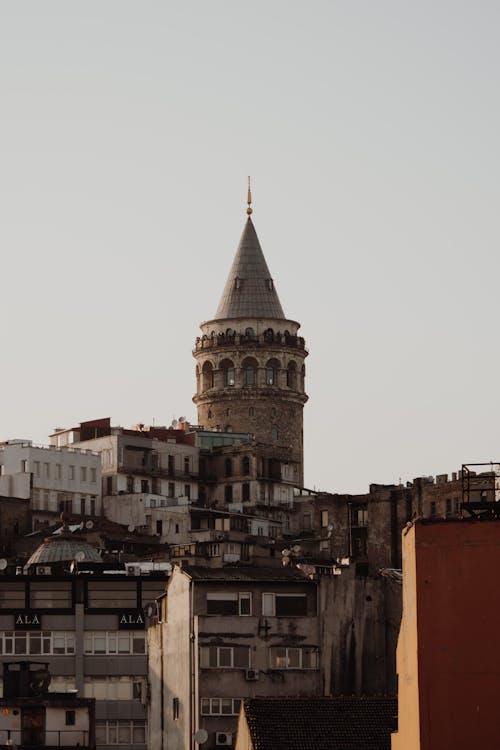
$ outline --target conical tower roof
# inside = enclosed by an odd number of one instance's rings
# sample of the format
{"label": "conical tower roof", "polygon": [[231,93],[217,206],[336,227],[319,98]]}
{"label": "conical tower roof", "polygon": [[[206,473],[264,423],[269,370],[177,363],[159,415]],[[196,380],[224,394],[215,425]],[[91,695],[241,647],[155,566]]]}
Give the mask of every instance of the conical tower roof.
{"label": "conical tower roof", "polygon": [[215,317],[217,319],[244,318],[271,318],[286,319],[252,221],[249,216],[244,227],[240,242],[224,288]]}

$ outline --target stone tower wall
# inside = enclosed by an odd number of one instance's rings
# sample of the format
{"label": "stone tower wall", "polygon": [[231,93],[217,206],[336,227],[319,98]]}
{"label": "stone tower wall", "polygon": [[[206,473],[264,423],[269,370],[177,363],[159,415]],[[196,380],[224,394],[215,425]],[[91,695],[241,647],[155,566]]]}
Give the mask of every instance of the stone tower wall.
{"label": "stone tower wall", "polygon": [[300,467],[300,481],[303,482],[303,407],[308,398],[305,392],[305,358],[307,354],[304,339],[296,335],[298,324],[291,321],[240,320],[236,321],[213,321],[202,325],[203,336],[197,339],[195,349],[197,390],[193,400],[198,408],[198,423],[202,426],[225,431],[252,433],[258,442],[282,448],[284,457],[288,457],[298,462]]}

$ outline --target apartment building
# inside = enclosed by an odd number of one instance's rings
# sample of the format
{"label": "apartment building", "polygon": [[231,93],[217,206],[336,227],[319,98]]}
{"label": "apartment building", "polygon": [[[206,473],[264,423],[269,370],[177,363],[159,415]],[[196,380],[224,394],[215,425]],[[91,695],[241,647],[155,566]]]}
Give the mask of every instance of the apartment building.
{"label": "apartment building", "polygon": [[133,429],[112,426],[109,418],[81,422],[78,427],[58,430],[50,437],[52,444],[90,450],[98,454],[101,462],[103,505],[103,513],[109,519],[145,533],[159,536],[161,541],[168,541],[173,526],[169,518],[169,510],[172,506],[187,505],[198,500],[199,452],[194,443],[194,434],[189,434],[183,429],[171,429],[138,425]]}
{"label": "apartment building", "polygon": [[35,445],[30,441],[12,440],[0,444],[0,495],[12,498],[29,499],[32,524],[33,529],[44,523],[54,522],[62,511],[75,516],[92,518],[101,515],[101,471],[99,455],[90,449],[71,446],[60,447],[53,445],[47,446]]}
{"label": "apartment building", "polygon": [[17,576],[10,567],[0,573],[0,666],[6,662],[44,660],[52,677],[49,690],[62,693],[77,690],[80,698],[96,698],[96,743],[99,750],[109,747],[139,750],[146,749],[148,685],[147,676],[146,609],[165,589],[169,573],[168,566],[150,564],[143,569],[138,564],[128,572],[124,566],[104,564],[95,549],[64,528],[62,533],[51,537],[41,545]]}
{"label": "apartment building", "polygon": [[320,626],[317,608],[317,583],[296,569],[245,567],[210,568],[175,566],[166,594],[160,601],[158,622],[148,629],[149,671],[151,694],[149,710],[149,747],[168,747],[172,750],[187,750],[195,747],[194,738],[197,731],[205,730],[208,736],[203,748],[233,747],[241,699],[258,695],[290,695],[313,696],[322,694],[323,682],[320,667]]}

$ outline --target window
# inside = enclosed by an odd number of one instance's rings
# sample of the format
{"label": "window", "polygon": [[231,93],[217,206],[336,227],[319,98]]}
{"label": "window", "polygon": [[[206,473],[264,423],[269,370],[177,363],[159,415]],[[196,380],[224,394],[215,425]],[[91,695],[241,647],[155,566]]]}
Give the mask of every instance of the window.
{"label": "window", "polygon": [[233,500],[233,489],[232,485],[227,484],[229,485],[225,485],[224,491],[225,497],[225,502],[230,504]]}
{"label": "window", "polygon": [[96,483],[96,468],[92,467],[90,470],[90,479],[91,483]]}
{"label": "window", "polygon": [[245,335],[246,337],[251,339],[255,338],[255,332],[253,328],[251,327],[247,327],[245,330]]}
{"label": "window", "polygon": [[46,478],[50,478],[50,467],[49,463],[44,463],[44,477]]}
{"label": "window", "polygon": [[210,646],[200,646],[200,664],[201,668],[248,668],[250,665],[250,651],[248,646],[220,646],[210,645]]}
{"label": "window", "polygon": [[69,480],[74,480],[75,470],[75,469],[74,465],[70,465],[68,468],[68,476]]}
{"label": "window", "polygon": [[270,657],[270,669],[318,669],[318,649],[315,647],[272,647],[269,649]]}
{"label": "window", "polygon": [[90,515],[95,516],[96,509],[95,504],[95,497],[91,497],[90,502]]}
{"label": "window", "polygon": [[87,631],[84,636],[84,653],[92,655],[127,654],[146,654],[146,640],[144,631]]}
{"label": "window", "polygon": [[131,494],[132,493],[134,492],[134,478],[130,476],[127,476],[127,493]]}
{"label": "window", "polygon": [[329,515],[328,510],[322,510],[321,513],[321,525],[323,528],[328,526],[329,522]]}
{"label": "window", "polygon": [[168,496],[170,497],[174,497],[175,495],[175,484],[171,482],[169,482],[168,487]]}
{"label": "window", "polygon": [[137,720],[98,720],[96,723],[96,745],[125,745],[146,744],[146,730],[145,721]]}
{"label": "window", "polygon": [[249,407],[248,412],[249,416],[252,417],[254,416],[255,412],[254,407]]}
{"label": "window", "polygon": [[84,698],[95,698],[99,700],[131,700],[139,698],[142,694],[142,687],[144,683],[144,678],[139,678],[132,676],[91,676],[84,679]]}
{"label": "window", "polygon": [[30,585],[30,607],[33,609],[62,608],[72,608],[72,586],[70,582],[51,582],[45,581],[43,582],[32,582]]}
{"label": "window", "polygon": [[163,524],[162,520],[156,520],[156,534],[161,536],[163,533]]}
{"label": "window", "polygon": [[250,472],[250,459],[247,455],[242,458],[242,474],[247,476]]}
{"label": "window", "polygon": [[27,473],[28,471],[28,462],[26,459],[22,459],[24,460],[21,460],[21,472],[23,473]]}
{"label": "window", "polygon": [[184,496],[188,499],[192,498],[191,497],[191,487],[189,484],[185,484],[187,485],[184,485]]}
{"label": "window", "polygon": [[65,725],[68,726],[74,726],[76,722],[76,715],[75,710],[67,710],[65,713]]}
{"label": "window", "polygon": [[56,464],[55,467],[55,479],[57,480],[61,480],[62,475],[61,464]]}
{"label": "window", "polygon": [[436,514],[436,503],[435,501],[431,501],[430,506],[430,512],[431,516],[435,516]]}
{"label": "window", "polygon": [[278,431],[276,427],[272,427],[271,432],[271,438],[272,442],[277,442],[278,440]]}
{"label": "window", "polygon": [[82,496],[80,499],[80,513],[81,515],[85,515],[85,497]]}
{"label": "window", "polygon": [[274,385],[276,381],[275,370],[271,367],[267,367],[266,370],[266,384],[269,385]]}
{"label": "window", "polygon": [[57,631],[0,631],[0,654],[7,655],[63,655],[74,654],[75,650],[75,641],[73,632]]}
{"label": "window", "polygon": [[359,526],[366,527],[368,522],[368,512],[366,507],[361,507],[363,508],[354,509],[354,525]]}
{"label": "window", "polygon": [[251,615],[251,593],[247,592],[242,593],[234,592],[207,592],[207,615],[239,615],[246,616]]}
{"label": "window", "polygon": [[230,478],[233,474],[232,460],[230,458],[226,458],[228,459],[225,459],[225,476]]}
{"label": "window", "polygon": [[149,482],[150,481],[142,479],[144,480],[141,480],[141,493],[149,493]]}
{"label": "window", "polygon": [[231,698],[201,698],[201,715],[238,715],[240,711],[241,699]]}
{"label": "window", "polygon": [[307,513],[302,515],[302,528],[305,530],[310,530],[311,528],[311,513]]}
{"label": "window", "polygon": [[189,457],[184,457],[184,471],[185,473],[189,473],[190,471],[190,461]]}
{"label": "window", "polygon": [[446,514],[448,515],[452,513],[452,505],[451,498],[447,498],[446,501]]}
{"label": "window", "polygon": [[172,700],[172,716],[173,720],[178,720],[179,718],[179,698],[175,696]]}
{"label": "window", "polygon": [[135,609],[137,605],[137,596],[136,583],[131,581],[122,581],[120,586],[116,583],[106,582],[88,581],[87,586],[88,608],[107,609],[114,608],[123,609]]}
{"label": "window", "polygon": [[82,466],[81,468],[80,466],[80,478],[82,482],[86,482],[87,480],[87,467]]}
{"label": "window", "polygon": [[33,465],[34,467],[34,473],[36,477],[39,477],[40,475],[40,462],[35,460]]}
{"label": "window", "polygon": [[306,594],[290,594],[262,593],[262,614],[265,616],[307,616],[307,599]]}
{"label": "window", "polygon": [[251,366],[249,366],[245,368],[245,384],[248,385],[254,385],[255,383],[255,368]]}
{"label": "window", "polygon": [[243,502],[251,500],[250,499],[250,483],[246,482],[242,484],[242,500]]}

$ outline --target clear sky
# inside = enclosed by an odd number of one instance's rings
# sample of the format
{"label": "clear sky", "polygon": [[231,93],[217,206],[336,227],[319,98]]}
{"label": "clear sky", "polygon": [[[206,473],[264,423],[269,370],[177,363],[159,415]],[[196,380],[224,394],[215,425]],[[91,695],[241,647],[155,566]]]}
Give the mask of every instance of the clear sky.
{"label": "clear sky", "polygon": [[364,491],[370,482],[391,482],[455,470],[464,462],[499,459],[499,241],[498,194],[500,113],[500,4],[496,1],[412,0],[198,0],[171,2],[164,0],[3,0],[0,7],[0,170],[1,322],[0,439],[22,437],[45,443],[52,428],[106,416],[125,427],[137,422],[165,424],[182,414],[195,423],[193,344],[200,322],[213,316],[243,227],[247,174],[252,174],[255,225],[287,317],[301,321],[309,350],[305,415],[306,485],[333,491]]}

